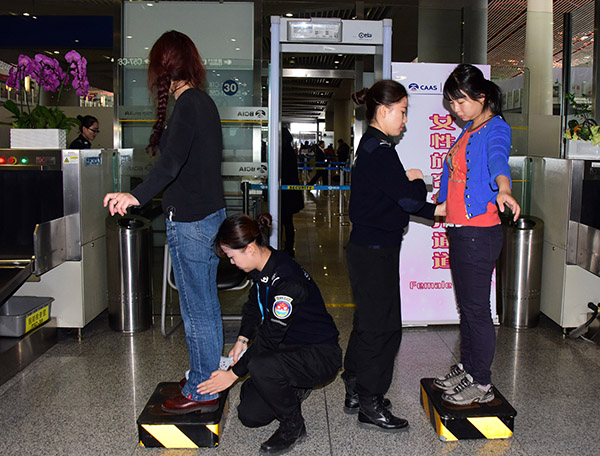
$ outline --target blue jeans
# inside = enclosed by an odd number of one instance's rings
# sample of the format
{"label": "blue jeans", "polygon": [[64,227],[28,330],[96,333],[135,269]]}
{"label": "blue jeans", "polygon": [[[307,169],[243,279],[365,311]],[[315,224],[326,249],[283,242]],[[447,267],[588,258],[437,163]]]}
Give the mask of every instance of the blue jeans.
{"label": "blue jeans", "polygon": [[496,337],[490,307],[491,275],[502,248],[503,238],[502,225],[497,225],[490,227],[473,227],[447,228],[449,244],[450,263],[455,293],[460,314],[461,352],[461,362],[467,372],[471,374],[475,381],[483,385],[491,383],[491,366],[495,351]]}
{"label": "blue jeans", "polygon": [[196,392],[197,385],[208,379],[211,373],[219,368],[219,363],[223,348],[223,331],[220,304],[217,292],[217,269],[219,260],[212,248],[216,234],[225,217],[225,209],[220,209],[199,221],[193,222],[180,222],[166,221],[167,235],[175,280],[178,289],[180,306],[190,361],[190,369],[188,381],[182,391],[183,395],[195,401],[202,401],[214,399],[219,395],[203,395]]}

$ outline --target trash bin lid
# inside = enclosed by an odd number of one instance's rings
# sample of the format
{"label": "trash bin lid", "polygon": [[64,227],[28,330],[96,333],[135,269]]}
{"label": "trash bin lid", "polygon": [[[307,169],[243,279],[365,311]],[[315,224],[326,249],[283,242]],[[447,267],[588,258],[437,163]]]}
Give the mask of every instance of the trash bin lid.
{"label": "trash bin lid", "polygon": [[533,229],[536,225],[536,221],[530,218],[526,218],[520,217],[515,223],[515,225],[514,225],[516,229]]}
{"label": "trash bin lid", "polygon": [[118,222],[119,226],[123,228],[132,229],[136,229],[140,228],[144,226],[144,222],[138,219],[126,217],[124,217],[118,220]]}

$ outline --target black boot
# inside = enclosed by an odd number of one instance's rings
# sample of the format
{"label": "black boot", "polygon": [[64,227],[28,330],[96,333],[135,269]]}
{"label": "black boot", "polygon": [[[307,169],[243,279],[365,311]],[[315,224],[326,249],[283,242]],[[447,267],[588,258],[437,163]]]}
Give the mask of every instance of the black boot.
{"label": "black boot", "polygon": [[268,440],[261,444],[260,453],[277,454],[291,448],[296,443],[302,440],[306,434],[306,430],[303,418],[300,415],[299,417],[289,421],[281,421],[279,427],[275,432]]}
{"label": "black boot", "polygon": [[[354,414],[358,413],[359,409],[359,397],[355,390],[356,381],[356,377],[350,377],[345,372],[342,376],[346,388],[346,392],[344,404],[344,412],[347,414]],[[391,401],[387,398],[383,398],[383,405],[386,409],[390,410],[392,407]]]}
{"label": "black boot", "polygon": [[371,427],[375,426],[386,431],[397,431],[408,427],[408,421],[404,419],[395,416],[384,406],[383,395],[373,395],[375,396],[361,397],[359,398],[360,408],[358,415],[358,419],[360,427]]}

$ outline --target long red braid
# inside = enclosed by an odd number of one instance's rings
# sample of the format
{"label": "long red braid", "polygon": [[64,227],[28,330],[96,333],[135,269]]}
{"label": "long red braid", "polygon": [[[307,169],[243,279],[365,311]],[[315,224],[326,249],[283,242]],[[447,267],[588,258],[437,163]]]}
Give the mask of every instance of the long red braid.
{"label": "long red braid", "polygon": [[164,75],[157,80],[156,89],[157,97],[157,107],[156,109],[157,119],[152,129],[152,134],[150,138],[149,144],[145,150],[152,155],[155,155],[157,149],[163,132],[166,121],[167,104],[168,104],[170,89],[170,80],[168,76]]}
{"label": "long red braid", "polygon": [[195,88],[204,88],[206,73],[201,58],[193,41],[185,34],[175,31],[167,31],[154,44],[149,55],[150,62],[148,68],[148,85],[151,92],[156,94],[157,102],[157,120],[153,127],[152,135],[146,150],[153,155],[156,153],[165,125],[168,100],[172,81],[180,81],[186,83]]}

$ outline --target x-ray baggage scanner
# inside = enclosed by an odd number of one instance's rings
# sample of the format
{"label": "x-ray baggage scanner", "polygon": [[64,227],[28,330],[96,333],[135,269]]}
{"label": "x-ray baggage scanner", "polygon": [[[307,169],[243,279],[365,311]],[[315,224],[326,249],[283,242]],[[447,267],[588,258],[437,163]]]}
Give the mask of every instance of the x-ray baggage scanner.
{"label": "x-ray baggage scanner", "polygon": [[[328,78],[355,78],[355,90],[360,90],[363,86],[363,76],[361,71],[325,69],[293,69],[281,71],[281,55],[285,53],[306,54],[331,54],[370,55],[374,56],[374,75],[376,80],[391,78],[391,49],[392,19],[386,19],[379,21],[355,20],[345,20],[337,18],[283,18],[279,16],[271,16],[271,56],[268,107],[269,105],[269,210],[273,218],[273,228],[270,241],[273,248],[278,248],[279,240],[280,190],[281,189],[280,168],[281,96],[281,77]],[[361,138],[366,125],[362,122],[355,122],[354,138]]]}

